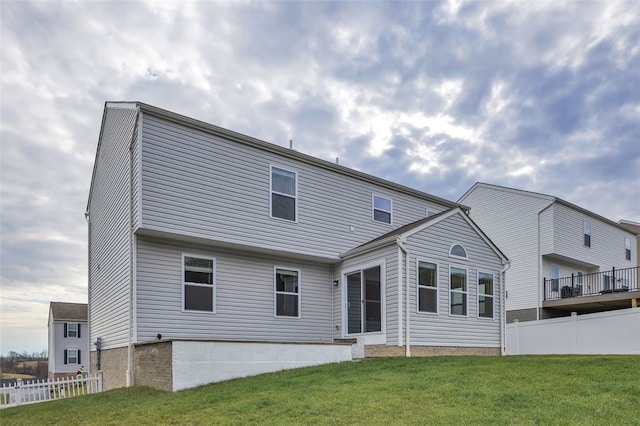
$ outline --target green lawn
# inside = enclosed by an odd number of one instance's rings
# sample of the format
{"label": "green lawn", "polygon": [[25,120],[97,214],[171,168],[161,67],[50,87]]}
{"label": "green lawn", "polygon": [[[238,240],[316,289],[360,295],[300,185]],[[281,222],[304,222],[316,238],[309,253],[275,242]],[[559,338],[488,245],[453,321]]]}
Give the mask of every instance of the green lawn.
{"label": "green lawn", "polygon": [[119,389],[98,394],[0,410],[1,425],[20,424],[248,424],[380,424],[563,424],[640,425],[640,356],[522,356],[518,357],[449,357],[376,359],[287,371],[209,385],[176,393],[168,393],[146,388]]}

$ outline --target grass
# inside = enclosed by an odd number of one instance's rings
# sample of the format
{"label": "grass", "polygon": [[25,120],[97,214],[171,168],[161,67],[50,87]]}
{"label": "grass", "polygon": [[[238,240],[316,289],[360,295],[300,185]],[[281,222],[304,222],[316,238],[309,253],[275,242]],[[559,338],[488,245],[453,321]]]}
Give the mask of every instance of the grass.
{"label": "grass", "polygon": [[24,424],[240,424],[331,424],[365,424],[369,425],[408,424],[562,424],[640,425],[640,405],[640,356],[523,356],[519,357],[452,357],[376,359],[286,371],[219,383],[175,393],[168,393],[141,387],[114,390],[97,394],[0,410],[0,420],[3,425]]}

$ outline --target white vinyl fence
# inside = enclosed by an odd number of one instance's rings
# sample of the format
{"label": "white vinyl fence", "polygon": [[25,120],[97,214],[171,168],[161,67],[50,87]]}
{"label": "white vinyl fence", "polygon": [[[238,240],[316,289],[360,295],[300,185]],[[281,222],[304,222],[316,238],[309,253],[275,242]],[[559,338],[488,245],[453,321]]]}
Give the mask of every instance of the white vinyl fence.
{"label": "white vinyl fence", "polygon": [[507,324],[506,329],[506,355],[533,354],[640,354],[640,308],[630,308],[612,311],[536,321],[518,322]]}
{"label": "white vinyl fence", "polygon": [[73,377],[61,378],[53,380],[27,380],[17,379],[16,385],[3,385],[0,389],[0,409],[15,406],[46,401],[102,392],[102,373],[92,375],[88,375],[80,379]]}

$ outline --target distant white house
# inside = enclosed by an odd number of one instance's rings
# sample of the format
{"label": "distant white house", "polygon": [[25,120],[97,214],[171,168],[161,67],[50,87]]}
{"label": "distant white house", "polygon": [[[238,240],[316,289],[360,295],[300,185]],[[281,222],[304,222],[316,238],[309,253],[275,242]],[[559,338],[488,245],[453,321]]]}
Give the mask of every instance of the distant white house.
{"label": "distant white house", "polygon": [[108,102],[105,106],[86,214],[89,225],[89,307],[91,342],[100,340],[100,347],[92,345],[92,367],[101,362],[105,389],[131,384],[178,390],[204,383],[280,369],[362,357],[446,354],[500,354],[503,347],[503,270],[508,260],[468,216],[464,206],[408,187],[145,104],[134,102]]}
{"label": "distant white house", "polygon": [[590,313],[638,306],[640,295],[637,270],[638,252],[636,234],[622,225],[554,196],[484,183],[476,183],[457,201],[470,207],[470,216],[505,253],[513,263],[506,276],[507,283],[506,316],[508,323],[517,320],[521,322],[569,315],[573,312]]}
{"label": "distant white house", "polygon": [[49,378],[73,376],[81,367],[89,365],[89,331],[87,325],[87,304],[56,302],[50,302],[48,325],[48,374]]}

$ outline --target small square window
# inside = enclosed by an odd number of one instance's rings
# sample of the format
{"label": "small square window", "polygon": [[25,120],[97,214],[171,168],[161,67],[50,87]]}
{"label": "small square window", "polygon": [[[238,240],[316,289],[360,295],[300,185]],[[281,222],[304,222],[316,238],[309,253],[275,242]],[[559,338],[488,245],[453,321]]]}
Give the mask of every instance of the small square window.
{"label": "small square window", "polygon": [[372,212],[373,220],[379,222],[390,224],[392,223],[392,200],[375,195],[373,195],[372,202]]}

